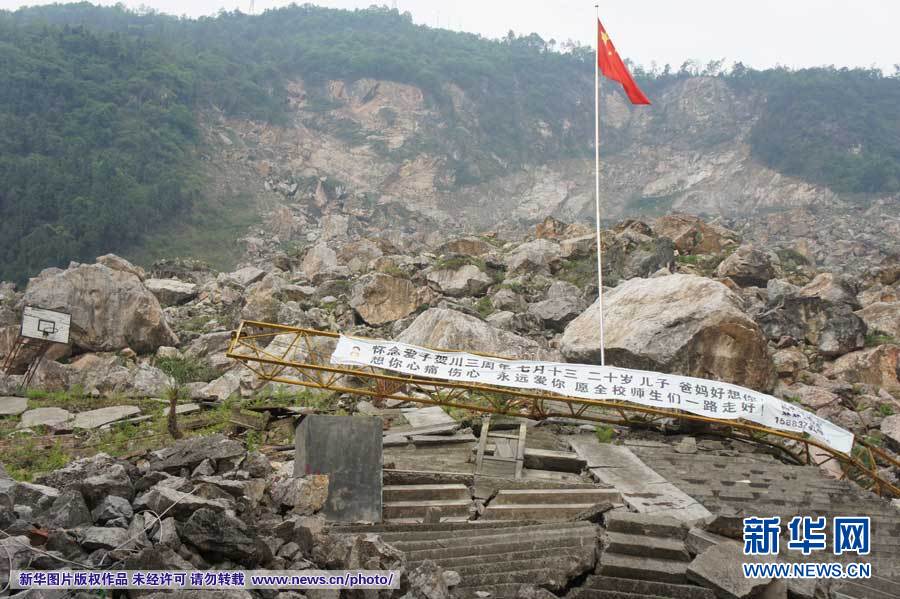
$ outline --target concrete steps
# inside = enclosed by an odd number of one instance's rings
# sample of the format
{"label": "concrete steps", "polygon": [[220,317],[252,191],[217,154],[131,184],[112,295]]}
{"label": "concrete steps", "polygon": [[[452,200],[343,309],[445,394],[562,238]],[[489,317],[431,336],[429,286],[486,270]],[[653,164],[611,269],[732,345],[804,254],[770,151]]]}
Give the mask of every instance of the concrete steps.
{"label": "concrete steps", "polygon": [[583,527],[560,527],[549,528],[539,525],[531,527],[527,527],[491,530],[475,535],[457,535],[453,533],[438,535],[429,538],[413,539],[392,539],[386,535],[382,537],[385,541],[404,551],[417,551],[438,548],[448,549],[458,547],[468,547],[510,542],[526,543],[531,541],[561,538],[565,539],[574,540],[584,537],[594,537],[594,530]]}
{"label": "concrete steps", "polygon": [[481,516],[481,520],[518,520],[525,519],[543,521],[568,520],[590,508],[593,504],[512,504],[508,505],[489,506]]}
{"label": "concrete steps", "polygon": [[471,499],[468,487],[462,484],[411,484],[407,485],[383,485],[382,497],[384,502],[431,500],[443,499],[452,500]]}
{"label": "concrete steps", "polygon": [[542,568],[534,569],[509,571],[476,575],[464,579],[458,587],[464,589],[468,588],[479,590],[486,585],[495,585],[515,583],[522,584],[529,584],[555,590],[565,588],[568,579],[558,569]]}
{"label": "concrete steps", "polygon": [[843,581],[836,585],[832,590],[833,596],[837,599],[895,599],[900,596],[900,581],[896,582],[879,576],[872,576],[871,578],[863,580],[849,581]]}
{"label": "concrete steps", "polygon": [[599,572],[602,576],[621,578],[626,578],[676,584],[687,584],[686,572],[689,562],[685,562],[665,559],[658,559],[605,552],[602,556]]}
{"label": "concrete steps", "polygon": [[684,540],[688,529],[679,521],[669,517],[646,514],[639,514],[631,512],[618,511],[607,513],[605,520],[606,527],[609,531],[634,535],[640,535]]}
{"label": "concrete steps", "polygon": [[[896,509],[888,502],[846,480],[838,481],[827,477],[816,467],[790,465],[761,454],[735,456],[715,453],[679,454],[664,448],[637,447],[632,450],[655,471],[711,510],[716,511],[727,508],[755,515],[781,516],[783,521],[798,513],[814,516],[868,516],[872,519],[872,549],[868,560],[876,572],[900,575],[896,565],[900,563],[900,518]],[[853,583],[868,586],[861,580]]]}
{"label": "concrete steps", "polygon": [[388,521],[394,521],[400,519],[424,519],[426,512],[429,508],[435,508],[440,510],[441,518],[448,517],[468,517],[469,509],[472,504],[471,500],[450,500],[440,499],[438,500],[403,501],[383,503],[383,518]]}
{"label": "concrete steps", "polygon": [[607,536],[608,544],[605,551],[614,553],[680,561],[690,561],[690,557],[682,540],[655,537],[614,532],[609,532]]}
{"label": "concrete steps", "polygon": [[581,587],[577,588],[568,596],[572,599],[609,599],[654,598],[677,599],[715,599],[715,594],[712,590],[696,586],[655,582],[647,580],[638,580],[601,576],[589,576]]}
{"label": "concrete steps", "polygon": [[504,489],[499,491],[491,501],[491,505],[516,505],[549,504],[557,503],[564,504],[581,504],[592,505],[606,501],[614,503],[621,503],[621,496],[615,489],[595,488],[561,488],[559,489]]}
{"label": "concrete steps", "polygon": [[410,535],[414,537],[430,538],[437,533],[442,533],[458,535],[477,534],[481,531],[503,528],[511,528],[538,524],[534,522],[491,522],[469,521],[464,523],[452,522],[433,523],[423,526],[421,522],[413,523],[393,523],[336,525],[332,527],[333,531],[339,533],[376,533],[381,535],[385,538],[396,538],[403,535]]}
{"label": "concrete steps", "polygon": [[[427,559],[438,561],[443,559],[476,555],[486,556],[541,549],[554,550],[567,547],[585,547],[589,542],[592,550],[596,539],[587,539],[588,543],[580,537],[569,537],[564,534],[553,534],[549,533],[539,535],[535,534],[520,537],[514,536],[506,536],[501,539],[473,539],[471,544],[451,544],[452,539],[445,539],[441,541],[435,541],[428,545],[411,548],[404,544],[392,544],[407,554],[409,561],[423,561]],[[448,545],[441,546],[442,542]]]}
{"label": "concrete steps", "polygon": [[[472,577],[494,573],[502,573],[522,571],[535,568],[538,563],[542,569],[550,569],[560,572],[566,572],[571,564],[571,556],[566,553],[555,553],[551,555],[535,556],[521,559],[475,563],[451,568],[459,573],[464,580]],[[440,567],[447,568],[442,562]]]}
{"label": "concrete steps", "polygon": [[498,521],[485,523],[473,522],[462,524],[451,523],[406,525],[391,524],[382,526],[385,530],[381,533],[383,540],[404,553],[407,559],[407,569],[413,569],[426,560],[431,560],[443,568],[454,570],[460,574],[462,581],[456,594],[461,597],[472,597],[475,590],[492,592],[492,598],[514,597],[522,584],[535,585],[562,590],[573,577],[592,571],[596,563],[597,527],[589,522],[563,522],[547,523]]}
{"label": "concrete steps", "polygon": [[462,484],[411,484],[407,485],[387,485],[383,487],[383,520],[390,523],[400,524],[424,521],[428,509],[438,509],[441,521],[462,521],[468,519],[473,505],[468,487]]}
{"label": "concrete steps", "polygon": [[553,521],[568,520],[599,503],[609,502],[615,504],[621,504],[622,500],[620,495],[615,489],[601,488],[579,488],[539,489],[504,489],[499,491],[489,502],[480,520],[526,520]]}
{"label": "concrete steps", "polygon": [[[442,568],[456,570],[470,566],[476,566],[484,564],[485,559],[483,555],[469,555],[460,557],[442,558],[440,562]],[[518,551],[503,554],[503,558],[510,562],[525,560],[542,560],[547,558],[547,547],[542,546],[537,549]],[[564,557],[567,559],[586,548],[587,544],[583,543],[573,543],[566,546],[554,548],[554,556]]]}
{"label": "concrete steps", "polygon": [[[684,543],[687,530],[680,521],[670,517],[656,515],[614,511],[606,514],[605,519],[607,530],[605,537],[605,549],[601,557],[598,573],[603,577],[674,584],[687,584],[686,571],[691,559]],[[604,587],[602,581],[596,581],[601,588],[594,589],[605,592],[609,597],[611,593],[640,593],[626,583],[609,583]],[[666,597],[653,592],[644,592],[645,595]]]}

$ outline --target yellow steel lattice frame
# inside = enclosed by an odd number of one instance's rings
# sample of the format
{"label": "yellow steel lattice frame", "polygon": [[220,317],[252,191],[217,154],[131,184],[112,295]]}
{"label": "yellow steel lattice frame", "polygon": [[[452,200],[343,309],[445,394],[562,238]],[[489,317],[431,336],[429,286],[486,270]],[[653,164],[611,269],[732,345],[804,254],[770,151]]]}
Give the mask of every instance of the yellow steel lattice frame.
{"label": "yellow steel lattice frame", "polygon": [[[558,417],[626,426],[654,427],[664,419],[672,418],[718,425],[720,434],[771,446],[783,452],[799,464],[822,465],[834,459],[840,464],[843,474],[880,495],[900,497],[900,488],[878,474],[879,463],[900,469],[900,462],[878,447],[857,439],[850,455],[839,452],[812,438],[743,421],[715,419],[672,409],[658,409],[615,400],[595,400],[571,397],[544,392],[533,392],[481,384],[463,383],[398,374],[372,367],[334,366],[329,363],[330,351],[323,351],[321,346],[340,337],[340,333],[246,320],[233,333],[227,356],[244,364],[262,380],[381,399],[395,399],[489,413],[527,417],[539,420]],[[828,454],[827,458],[817,462],[810,449],[811,445]],[[439,348],[428,348],[437,351],[449,351]]]}

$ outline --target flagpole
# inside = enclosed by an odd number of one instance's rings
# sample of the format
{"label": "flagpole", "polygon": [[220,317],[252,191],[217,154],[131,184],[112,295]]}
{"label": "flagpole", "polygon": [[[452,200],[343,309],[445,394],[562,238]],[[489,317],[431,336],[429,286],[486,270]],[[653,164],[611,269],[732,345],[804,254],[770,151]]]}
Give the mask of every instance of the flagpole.
{"label": "flagpole", "polygon": [[595,28],[598,28],[596,44],[596,55],[594,64],[595,70],[595,192],[595,219],[597,246],[598,299],[600,314],[599,324],[600,328],[600,357],[601,365],[605,366],[605,340],[603,302],[602,257],[600,214],[600,175],[599,170],[600,166],[599,153],[600,109],[600,92],[599,59],[600,46],[599,35],[599,4],[595,5],[596,15]]}

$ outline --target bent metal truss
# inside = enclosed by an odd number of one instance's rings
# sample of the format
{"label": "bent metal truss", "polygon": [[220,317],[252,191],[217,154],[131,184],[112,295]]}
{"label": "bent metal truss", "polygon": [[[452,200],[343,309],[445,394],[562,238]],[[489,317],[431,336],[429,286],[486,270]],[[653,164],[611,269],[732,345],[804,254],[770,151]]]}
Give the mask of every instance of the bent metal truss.
{"label": "bent metal truss", "polygon": [[330,363],[330,357],[340,337],[339,333],[246,320],[233,333],[227,356],[244,364],[262,380],[372,398],[377,401],[393,399],[479,412],[526,417],[537,420],[561,418],[631,427],[658,429],[672,419],[705,423],[710,433],[771,446],[799,464],[823,466],[834,460],[840,467],[843,477],[850,478],[880,495],[900,497],[900,488],[879,475],[879,468],[887,466],[900,469],[900,462],[878,447],[856,438],[852,451],[846,455],[810,437],[739,420],[725,420],[689,413],[682,410],[649,407],[612,399],[585,399],[542,391],[538,392],[476,383],[458,382],[401,374],[369,366],[335,366]]}

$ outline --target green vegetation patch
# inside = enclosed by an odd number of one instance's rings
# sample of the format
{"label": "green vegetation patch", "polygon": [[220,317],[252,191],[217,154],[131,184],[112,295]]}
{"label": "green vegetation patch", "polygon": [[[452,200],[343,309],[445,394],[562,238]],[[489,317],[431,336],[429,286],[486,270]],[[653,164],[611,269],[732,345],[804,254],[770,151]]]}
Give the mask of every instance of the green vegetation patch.
{"label": "green vegetation patch", "polygon": [[868,347],[874,347],[885,344],[893,344],[899,342],[892,335],[878,329],[870,329],[865,336],[865,345]]}
{"label": "green vegetation patch", "polygon": [[178,385],[182,385],[192,382],[208,382],[218,377],[218,373],[204,362],[196,357],[188,356],[182,357],[157,357],[154,362],[155,366],[165,373],[173,378]]}

